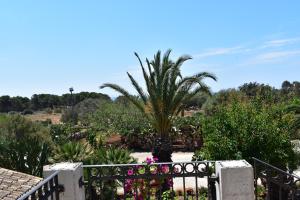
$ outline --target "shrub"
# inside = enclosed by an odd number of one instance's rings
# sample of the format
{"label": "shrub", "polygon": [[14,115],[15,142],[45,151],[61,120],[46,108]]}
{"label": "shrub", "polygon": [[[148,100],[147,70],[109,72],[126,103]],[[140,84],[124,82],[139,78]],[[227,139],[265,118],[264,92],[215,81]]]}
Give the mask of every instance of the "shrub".
{"label": "shrub", "polygon": [[29,109],[25,109],[22,113],[22,115],[26,115],[33,114],[35,112],[33,110]]}
{"label": "shrub", "polygon": [[102,105],[106,103],[107,101],[103,99],[98,99],[88,98],[90,99],[86,99],[75,105],[74,110],[77,114],[78,112],[78,119],[82,122],[86,122],[88,119],[89,115],[90,115],[99,109]]}
{"label": "shrub", "polygon": [[64,111],[61,117],[61,121],[65,123],[77,124],[78,122],[78,114],[73,108],[69,108],[65,110]]}
{"label": "shrub", "polygon": [[62,109],[57,107],[58,108],[54,108],[53,112],[56,113],[62,113]]}
{"label": "shrub", "polygon": [[54,152],[54,156],[49,160],[52,162],[88,162],[92,154],[92,149],[87,143],[73,142],[69,142],[57,147]]}
{"label": "shrub", "polygon": [[68,128],[67,125],[61,124],[52,124],[50,127],[50,134],[54,143],[57,144],[62,144],[67,142],[68,136],[68,130],[67,132]]}
{"label": "shrub", "polygon": [[96,150],[93,156],[93,163],[98,164],[120,164],[135,163],[138,161],[131,156],[130,155],[130,151],[126,150],[127,149],[113,147],[103,148],[103,147]]}
{"label": "shrub", "polygon": [[245,159],[252,164],[252,156],[282,168],[289,166],[291,168],[295,168],[296,161],[294,152],[293,151],[293,146],[290,141],[291,128],[294,120],[292,115],[285,114],[283,105],[271,105],[267,106],[258,101],[253,101],[249,103],[242,103],[236,102],[230,105],[218,107],[214,115],[203,119],[202,131],[204,136],[204,148],[194,154],[197,160],[207,159],[215,160],[238,159]]}
{"label": "shrub", "polygon": [[198,148],[202,146],[203,141],[200,126],[201,128],[201,119],[202,113],[195,113],[195,114],[191,116],[181,117],[176,117],[173,123],[174,124],[173,129],[173,141],[176,142],[172,144],[177,144],[181,142],[185,146],[184,150],[193,151]]}
{"label": "shrub", "polygon": [[46,108],[45,111],[47,114],[52,114],[53,112],[54,111],[50,108]]}
{"label": "shrub", "polygon": [[5,117],[5,119],[0,121],[0,167],[2,167],[38,176],[42,176],[42,169],[43,165],[47,164],[48,157],[50,154],[50,148],[52,145],[48,129],[39,123],[30,121],[19,115],[9,115]]}
{"label": "shrub", "polygon": [[140,148],[146,146],[150,146],[149,143],[151,141],[153,130],[149,122],[143,114],[136,108],[131,104],[126,105],[117,103],[106,103],[101,106],[95,113],[90,116],[89,120],[91,128],[95,133],[115,134],[116,133],[122,135],[128,147],[136,149],[136,148]]}
{"label": "shrub", "polygon": [[121,104],[111,103],[107,103],[102,106],[90,117],[90,121],[93,127],[98,130],[104,132],[115,133],[119,133],[123,135],[126,135],[134,133],[143,133],[150,132],[151,127],[148,121],[142,113],[131,104],[126,106]]}
{"label": "shrub", "polygon": [[72,124],[66,123],[68,124],[52,124],[50,127],[50,134],[52,139],[55,144],[60,145],[64,144],[69,141],[72,134],[80,132],[80,127],[74,126]]}

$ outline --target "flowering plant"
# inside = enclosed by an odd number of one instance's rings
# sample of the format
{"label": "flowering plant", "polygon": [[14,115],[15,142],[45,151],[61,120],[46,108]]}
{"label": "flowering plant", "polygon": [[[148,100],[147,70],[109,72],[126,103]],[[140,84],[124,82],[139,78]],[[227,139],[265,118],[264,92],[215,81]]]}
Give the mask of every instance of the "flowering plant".
{"label": "flowering plant", "polygon": [[[162,191],[164,186],[167,186],[168,189],[173,186],[173,181],[172,177],[169,177],[161,179],[157,178],[149,179],[140,179],[134,178],[130,179],[126,179],[125,182],[124,188],[126,193],[129,193],[133,195],[134,200],[142,200],[147,199],[147,196],[151,195],[156,195],[159,191],[163,193],[165,191]],[[159,160],[155,157],[151,158],[148,157],[143,163],[147,165],[139,165],[128,169],[127,171],[127,175],[130,176],[141,174],[149,173],[149,175],[162,174],[167,174],[171,171],[170,170],[169,166],[165,164],[159,165],[153,165],[153,163],[155,163]]]}

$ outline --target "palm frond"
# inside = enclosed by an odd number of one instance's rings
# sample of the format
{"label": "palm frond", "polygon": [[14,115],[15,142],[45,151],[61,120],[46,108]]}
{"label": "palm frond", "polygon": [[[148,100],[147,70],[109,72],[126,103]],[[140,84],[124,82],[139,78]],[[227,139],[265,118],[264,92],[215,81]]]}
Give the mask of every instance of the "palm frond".
{"label": "palm frond", "polygon": [[300,105],[294,104],[291,105],[286,107],[286,112],[291,112],[300,113]]}
{"label": "palm frond", "polygon": [[175,62],[170,59],[171,50],[169,48],[162,56],[160,50],[154,55],[154,59],[150,61],[146,58],[147,72],[138,54],[134,53],[140,64],[145,82],[146,87],[146,91],[144,91],[131,74],[127,73],[130,80],[133,86],[141,98],[143,102],[139,101],[131,95],[123,88],[115,84],[107,83],[101,86],[101,88],[108,87],[113,89],[126,97],[144,113],[145,113],[148,118],[157,132],[162,137],[169,134],[173,117],[184,107],[183,103],[196,95],[197,93],[202,92],[207,94],[211,94],[210,88],[202,81],[207,78],[217,81],[216,75],[206,72],[201,72],[192,76],[182,77],[181,72],[181,67],[185,61],[186,61],[192,58],[190,56],[186,55],[179,57]]}
{"label": "palm frond", "polygon": [[132,85],[133,85],[140,96],[144,103],[145,105],[147,102],[147,97],[143,90],[139,85],[135,79],[133,78],[131,74],[127,72],[127,74],[129,78],[131,81]]}
{"label": "palm frond", "polygon": [[101,86],[100,85],[100,89],[107,88],[107,87],[112,89],[120,93],[124,96],[130,101],[140,110],[144,113],[144,108],[142,104],[135,98],[131,95],[130,95],[128,91],[127,91],[123,88],[117,85],[117,84],[106,83]]}

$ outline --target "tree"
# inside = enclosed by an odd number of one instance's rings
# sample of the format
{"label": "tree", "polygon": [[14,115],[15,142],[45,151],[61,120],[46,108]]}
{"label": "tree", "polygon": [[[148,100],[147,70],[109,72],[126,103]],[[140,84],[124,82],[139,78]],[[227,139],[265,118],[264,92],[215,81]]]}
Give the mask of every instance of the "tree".
{"label": "tree", "polygon": [[300,104],[299,100],[296,99],[291,105],[287,106],[286,110],[288,114],[289,113],[293,113],[295,115],[295,119],[293,125],[294,130],[296,138],[298,139],[297,137],[297,133],[300,128]]}
{"label": "tree", "polygon": [[249,162],[252,162],[252,156],[284,169],[288,166],[290,169],[294,169],[297,159],[294,152],[292,143],[290,142],[294,117],[290,114],[286,114],[284,104],[272,105],[264,105],[262,101],[253,101],[248,103],[242,102],[235,102],[230,105],[223,106],[219,106],[214,115],[204,118],[202,122],[202,132],[204,139],[204,145],[202,149],[196,153],[198,159],[219,160],[226,160],[245,159]]}
{"label": "tree", "polygon": [[154,144],[153,155],[157,157],[159,162],[171,162],[171,155],[172,151],[170,139],[170,132],[173,120],[183,108],[183,103],[190,99],[200,92],[210,94],[210,88],[202,81],[206,78],[210,78],[216,81],[216,77],[212,74],[207,72],[198,73],[192,76],[182,77],[181,72],[181,65],[192,57],[185,55],[180,57],[175,61],[171,61],[170,56],[171,50],[169,50],[162,56],[160,50],[154,55],[154,59],[150,61],[146,58],[147,71],[145,68],[140,58],[136,52],[135,55],[139,61],[143,73],[143,77],[145,81],[146,89],[146,93],[144,90],[137,82],[129,72],[127,74],[131,82],[140,97],[136,98],[123,88],[116,84],[107,83],[102,85],[100,88],[110,88],[120,93],[133,103],[148,119],[157,133],[158,137]]}
{"label": "tree", "polygon": [[284,94],[289,94],[287,93],[291,92],[293,86],[289,81],[285,80],[282,84],[281,89]]}
{"label": "tree", "polygon": [[296,81],[295,82],[294,80],[293,85],[294,94],[298,97],[300,96],[300,82]]}

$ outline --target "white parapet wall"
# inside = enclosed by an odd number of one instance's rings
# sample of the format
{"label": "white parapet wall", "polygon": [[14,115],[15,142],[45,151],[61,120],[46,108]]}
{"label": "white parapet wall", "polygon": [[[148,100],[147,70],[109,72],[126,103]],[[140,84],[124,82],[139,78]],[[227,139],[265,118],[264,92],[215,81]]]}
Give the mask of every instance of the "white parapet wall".
{"label": "white parapet wall", "polygon": [[251,165],[247,161],[243,160],[235,160],[233,161],[216,161],[216,174],[219,178],[219,182],[217,184],[216,182],[217,198],[219,200],[254,200],[254,184],[253,169]]}
{"label": "white parapet wall", "polygon": [[85,198],[84,187],[79,185],[80,179],[83,181],[83,176],[82,163],[58,163],[51,165],[47,165],[43,167],[43,174],[44,178],[45,178],[50,175],[54,172],[56,171],[60,171],[58,175],[58,183],[64,187],[64,191],[60,193],[60,199],[65,200],[84,200]]}

